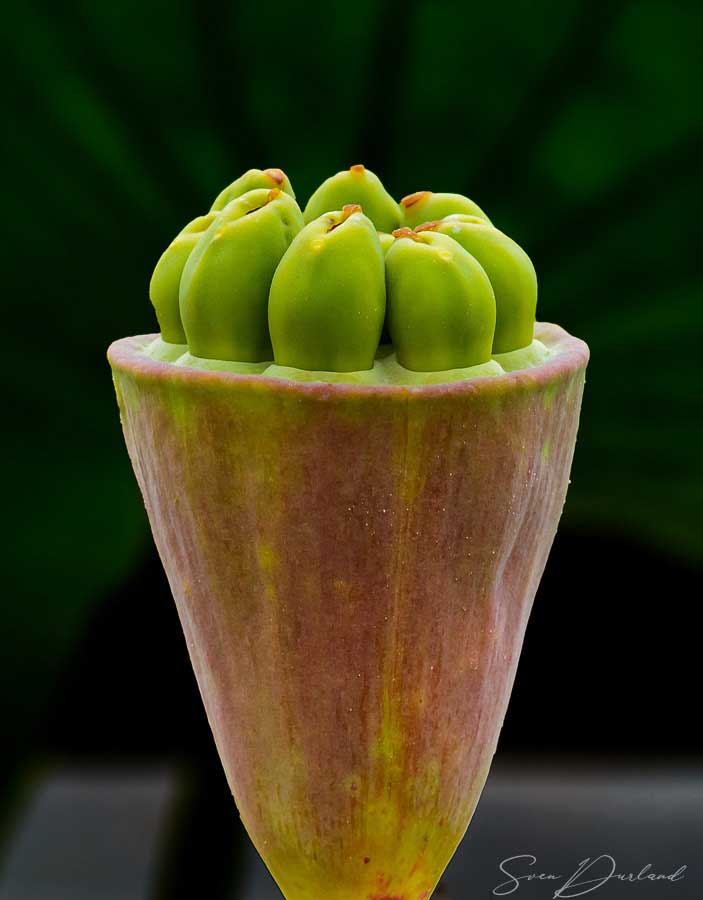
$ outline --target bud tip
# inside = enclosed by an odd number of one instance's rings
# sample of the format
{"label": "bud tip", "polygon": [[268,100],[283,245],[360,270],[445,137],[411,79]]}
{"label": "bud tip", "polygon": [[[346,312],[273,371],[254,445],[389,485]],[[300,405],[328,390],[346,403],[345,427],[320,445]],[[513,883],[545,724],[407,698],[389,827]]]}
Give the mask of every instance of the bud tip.
{"label": "bud tip", "polygon": [[418,234],[410,228],[406,226],[407,227],[402,227],[393,231],[392,236],[397,239],[405,238],[409,238],[416,241],[420,239]]}
{"label": "bud tip", "polygon": [[441,220],[433,220],[421,224],[417,226],[414,230],[416,233],[420,233],[424,231],[435,231],[441,225]]}
{"label": "bud tip", "polygon": [[266,175],[273,181],[279,185],[283,184],[285,180],[285,175],[281,169],[273,168],[269,168],[271,169],[266,169],[264,174]]}
{"label": "bud tip", "polygon": [[402,206],[406,209],[429,197],[432,193],[431,191],[419,191],[410,194],[402,198],[400,202]]}

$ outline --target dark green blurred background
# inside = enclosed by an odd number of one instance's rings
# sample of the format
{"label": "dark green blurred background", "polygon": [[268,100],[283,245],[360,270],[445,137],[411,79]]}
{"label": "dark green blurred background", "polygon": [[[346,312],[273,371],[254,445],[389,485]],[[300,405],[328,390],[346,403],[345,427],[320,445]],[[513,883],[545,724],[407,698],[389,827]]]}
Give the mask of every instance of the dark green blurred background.
{"label": "dark green blurred background", "polygon": [[[405,0],[401,3],[232,4],[191,0],[99,4],[70,0],[60,3],[26,2],[6,16],[0,39],[7,72],[0,85],[4,101],[3,224],[4,549],[0,696],[4,774],[10,775],[41,751],[45,723],[65,700],[65,672],[83,672],[71,685],[92,678],[80,655],[113,660],[112,680],[137,694],[145,678],[131,658],[158,583],[160,614],[169,619],[168,641],[180,641],[156,563],[145,516],[123,443],[105,352],[110,340],[156,329],[147,294],[149,275],[161,251],[185,222],[207,209],[218,190],[248,167],[283,167],[302,202],[323,177],[359,161],[378,173],[396,198],[418,189],[455,190],[469,194],[532,255],[540,278],[539,319],[558,322],[589,342],[592,352],[580,436],[560,541],[567,541],[569,569],[559,583],[560,623],[569,628],[564,588],[589,571],[600,617],[619,616],[625,642],[629,615],[638,625],[638,646],[620,662],[617,677],[659,664],[660,684],[680,695],[689,689],[661,664],[679,651],[660,642],[662,622],[671,615],[684,632],[703,557],[701,453],[701,268],[703,12],[700,2],[529,2],[514,4]],[[161,667],[158,626],[143,656],[151,661],[150,677]],[[108,597],[120,628],[94,629]],[[63,720],[89,728],[95,704]],[[588,596],[574,612],[574,627],[590,615]]]}

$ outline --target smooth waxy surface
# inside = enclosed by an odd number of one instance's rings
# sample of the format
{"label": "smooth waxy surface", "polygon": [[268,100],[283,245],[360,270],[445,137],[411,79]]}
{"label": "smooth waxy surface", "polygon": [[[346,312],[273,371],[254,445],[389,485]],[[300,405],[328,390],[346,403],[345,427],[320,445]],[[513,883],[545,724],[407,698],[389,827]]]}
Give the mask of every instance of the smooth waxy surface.
{"label": "smooth waxy surface", "polygon": [[354,204],[342,210],[326,214],[308,224],[297,236],[278,265],[271,286],[269,301],[269,325],[275,361],[278,365],[311,370],[352,371],[372,369],[385,315],[385,282],[383,254],[375,226]]}
{"label": "smooth waxy surface", "polygon": [[361,206],[365,215],[371,220],[379,231],[390,233],[401,224],[402,213],[398,204],[385,189],[377,176],[362,165],[354,165],[348,170],[340,172],[324,181],[311,196],[304,210],[304,217],[306,224],[333,210],[338,210],[349,204],[357,204]]}
{"label": "smooth waxy surface", "polygon": [[180,284],[180,312],[190,352],[194,355],[207,358],[253,362],[271,359],[272,351],[268,328],[268,293],[276,267],[294,237],[302,227],[302,216],[294,199],[279,190],[257,189],[233,200],[222,210],[196,244],[185,265]]}
{"label": "smooth waxy surface", "polygon": [[172,344],[182,344],[187,342],[181,319],[179,304],[179,288],[183,269],[188,258],[203,232],[210,226],[216,217],[216,213],[211,213],[204,216],[197,217],[182,230],[163,253],[156,266],[150,282],[149,291],[150,298],[155,310],[163,341]]}
{"label": "smooth waxy surface", "polygon": [[537,300],[537,276],[531,260],[522,248],[504,233],[475,217],[463,215],[453,215],[421,227],[417,230],[427,229],[450,236],[469,252],[481,265],[488,275],[494,291],[496,304],[496,322],[493,349],[493,353],[505,353],[527,346],[532,340]]}
{"label": "smooth waxy surface", "polygon": [[395,239],[392,233],[378,232],[378,235],[382,250],[385,255],[392,245]]}
{"label": "smooth waxy surface", "polygon": [[420,234],[402,229],[396,232],[396,241],[385,256],[389,331],[400,364],[406,368],[418,371],[438,371],[478,365],[490,361],[495,319],[495,301],[490,281],[479,263],[453,240],[445,235],[428,231]]}
{"label": "smooth waxy surface", "polygon": [[449,215],[459,213],[477,216],[489,223],[488,217],[475,202],[461,194],[441,192],[419,191],[404,197],[401,201],[401,207],[403,211],[403,225],[413,228],[428,221],[440,219]]}
{"label": "smooth waxy surface", "polygon": [[281,169],[273,168],[262,170],[253,168],[247,171],[219,193],[212,205],[211,211],[220,211],[231,201],[252,190],[259,189],[273,190],[278,189],[288,194],[295,200],[295,195],[289,179]]}
{"label": "smooth waxy surface", "polygon": [[555,326],[538,326],[537,335],[553,353],[548,364],[518,374],[442,386],[409,387],[295,383],[262,377],[190,370],[148,359],[142,350],[153,338],[121,340],[110,351],[124,430],[158,548],[171,585],[213,733],[245,826],[288,900],[427,900],[464,832],[486,777],[507,705],[529,611],[565,499],[588,350]]}
{"label": "smooth waxy surface", "polygon": [[[190,223],[161,256],[149,289],[165,343],[187,345],[191,358],[259,364],[274,357],[279,373],[313,381],[317,372],[327,380],[369,382],[368,375],[349,375],[372,370],[379,343],[392,344],[397,366],[391,379],[409,380],[408,372],[452,372],[445,380],[489,362],[490,356],[516,352],[531,346],[538,288],[534,268],[526,254],[516,243],[493,227],[482,209],[464,195],[421,191],[404,197],[400,205],[389,195],[375,174],[358,164],[323,181],[300,214],[289,181],[281,169],[251,169],[219,193],[209,214]],[[496,321],[491,325],[484,273],[493,292]],[[387,288],[381,285],[378,253],[387,258]],[[471,259],[440,244],[449,235]],[[420,246],[398,245],[401,237],[414,240]],[[304,235],[286,252],[305,222]],[[491,352],[487,352],[487,332],[493,328]],[[370,382],[389,378],[385,370]]]}

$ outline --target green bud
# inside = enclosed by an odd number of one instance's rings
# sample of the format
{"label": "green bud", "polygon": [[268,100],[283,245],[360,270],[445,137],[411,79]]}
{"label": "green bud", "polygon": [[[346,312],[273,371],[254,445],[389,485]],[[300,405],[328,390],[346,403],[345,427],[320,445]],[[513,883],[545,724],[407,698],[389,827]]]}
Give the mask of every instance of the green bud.
{"label": "green bud", "polygon": [[231,201],[252,190],[259,189],[278,189],[286,193],[295,199],[295,195],[289,180],[281,169],[273,168],[262,170],[253,168],[249,170],[233,182],[220,193],[212,204],[211,211],[220,211]]}
{"label": "green bud", "polygon": [[403,212],[405,226],[413,228],[423,223],[444,218],[449,215],[460,213],[476,216],[490,224],[489,218],[479,206],[467,197],[454,193],[436,193],[429,191],[419,191],[404,197],[400,202]]}
{"label": "green bud", "polygon": [[340,172],[324,181],[311,196],[303,212],[305,222],[308,223],[333,210],[340,210],[346,205],[361,205],[365,215],[371,220],[379,231],[391,232],[401,224],[402,214],[398,203],[388,194],[378,177],[362,165],[354,165],[348,170]]}
{"label": "green bud", "polygon": [[294,199],[280,190],[257,189],[233,200],[220,212],[196,245],[186,262],[180,284],[180,312],[190,352],[197,357],[245,362],[271,360],[272,352],[268,328],[268,294],[275,269],[294,237],[302,227],[302,215]]}
{"label": "green bud", "polygon": [[429,231],[420,233],[405,228],[395,231],[396,241],[386,255],[386,272],[388,303],[388,325],[398,361],[405,368],[416,371],[442,371],[479,365],[490,360],[496,312],[494,294],[488,277],[478,262],[457,243],[447,236]]}
{"label": "green bud", "polygon": [[[388,251],[395,241],[394,235],[384,232],[378,232],[379,239],[384,256],[384,258]],[[381,345],[390,345],[391,340],[388,328],[388,309],[386,306],[386,314],[380,340]]]}
{"label": "green bud", "polygon": [[476,217],[463,215],[451,215],[437,222],[431,222],[419,227],[418,232],[430,230],[450,236],[478,260],[490,279],[496,299],[496,325],[493,346],[493,354],[509,352],[529,345],[533,339],[537,297],[537,279],[534,267],[529,257],[518,244],[502,232]]}
{"label": "green bud", "polygon": [[346,205],[341,211],[329,212],[308,224],[294,240],[278,266],[272,282],[269,303],[269,324],[276,365],[326,372],[355,372],[372,369],[385,314],[385,290],[383,254],[376,229],[358,205]]}
{"label": "green bud", "polygon": [[393,234],[388,233],[379,231],[378,235],[382,250],[385,255],[393,244],[395,240]]}
{"label": "green bud", "polygon": [[186,338],[181,319],[179,305],[179,288],[182,272],[189,255],[204,231],[208,228],[217,215],[211,212],[192,221],[180,232],[160,257],[152,276],[149,288],[149,296],[154,307],[163,341],[170,344],[186,344]]}

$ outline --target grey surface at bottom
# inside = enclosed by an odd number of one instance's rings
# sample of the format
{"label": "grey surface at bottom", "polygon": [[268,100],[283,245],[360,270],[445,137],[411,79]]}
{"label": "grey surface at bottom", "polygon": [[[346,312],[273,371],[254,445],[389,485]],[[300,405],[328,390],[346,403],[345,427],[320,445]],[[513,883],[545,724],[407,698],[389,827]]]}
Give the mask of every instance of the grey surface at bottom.
{"label": "grey surface at bottom", "polygon": [[[442,880],[443,900],[478,900],[506,895],[516,900],[550,900],[561,887],[563,900],[578,896],[617,900],[703,900],[703,867],[698,859],[703,848],[703,768],[638,771],[621,764],[598,768],[538,768],[531,764],[507,765],[499,761],[494,768],[469,831]],[[150,769],[143,771],[56,772],[38,785],[18,824],[0,880],[0,900],[147,900],[152,894],[152,878],[180,779],[176,772]],[[252,846],[248,845],[246,865],[232,900],[281,900],[281,895]],[[636,875],[649,864],[649,875],[670,875],[686,865],[681,879],[628,883],[603,877],[615,866],[618,873]],[[599,859],[579,880],[594,878],[593,884],[565,886],[582,859]],[[559,878],[515,882],[499,868],[503,866],[516,876],[541,873]]]}
{"label": "grey surface at bottom", "polygon": [[46,778],[34,791],[13,838],[0,881],[0,900],[142,900],[147,897],[164,820],[176,789],[176,779],[173,773],[150,768],[143,771],[59,771]]}
{"label": "grey surface at bottom", "polygon": [[[441,882],[441,900],[481,900],[505,895],[517,900],[548,900],[580,896],[611,900],[703,900],[703,870],[699,859],[703,846],[703,771],[670,772],[637,772],[620,769],[600,772],[587,771],[530,772],[495,766],[470,827]],[[280,900],[282,896],[255,851],[251,847],[249,875],[235,900]],[[687,867],[676,880],[650,880],[647,875],[673,875],[682,865]],[[568,884],[582,861],[591,859],[592,864]],[[519,876],[531,875],[559,876],[528,880]],[[622,881],[631,873],[635,881]],[[604,878],[610,873],[623,877]]]}

